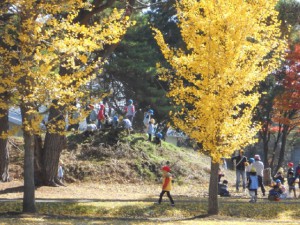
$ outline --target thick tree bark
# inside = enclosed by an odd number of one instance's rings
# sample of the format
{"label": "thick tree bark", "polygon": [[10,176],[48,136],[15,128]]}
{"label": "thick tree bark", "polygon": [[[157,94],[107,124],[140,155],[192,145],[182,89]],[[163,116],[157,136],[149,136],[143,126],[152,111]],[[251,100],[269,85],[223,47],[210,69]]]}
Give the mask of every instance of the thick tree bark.
{"label": "thick tree bark", "polygon": [[9,127],[8,120],[8,109],[1,109],[0,107],[0,169],[1,181],[5,182],[9,181],[9,145],[8,140],[6,135],[8,131]]}
{"label": "thick tree bark", "polygon": [[45,140],[45,149],[43,162],[44,166],[44,172],[43,170],[44,177],[44,181],[46,185],[55,186],[57,186],[57,184],[60,184],[57,179],[58,168],[59,160],[61,152],[65,145],[66,141],[66,139],[64,135],[48,133]]}
{"label": "thick tree bark", "polygon": [[284,156],[286,147],[286,143],[288,134],[289,125],[283,125],[283,129],[282,133],[281,142],[280,152],[279,154],[277,166],[275,171],[278,171],[280,167],[282,167],[283,162],[284,160]]}
{"label": "thick tree bark", "polygon": [[48,122],[47,126],[56,126],[56,132],[52,133],[48,131],[46,134],[44,146],[44,150],[42,155],[43,159],[43,176],[45,185],[55,186],[59,183],[57,179],[57,176],[59,160],[62,149],[66,146],[66,137],[62,132],[64,131],[64,127],[57,127],[57,123],[65,123],[65,119],[63,115],[62,108],[57,105],[57,101],[55,99],[53,102],[54,106],[50,106]]}
{"label": "thick tree bark", "polygon": [[262,137],[263,144],[264,160],[264,162],[263,162],[266,168],[270,167],[268,158],[269,152],[269,144],[270,138],[269,123],[266,122],[263,127],[262,131],[260,133],[261,139]]}
{"label": "thick tree bark", "polygon": [[[34,173],[34,135],[29,131],[25,129],[23,129],[24,143],[24,149],[25,153],[24,158],[24,184],[23,205],[23,212],[28,213],[34,213],[36,212],[35,201],[35,194]],[[33,120],[33,116],[32,116],[27,113],[31,107],[27,107],[23,105],[21,107],[21,111],[23,124],[25,124],[25,121],[31,121]]]}
{"label": "thick tree bark", "polygon": [[272,170],[273,175],[275,175],[277,171],[275,168],[275,165],[274,167],[276,153],[280,139],[282,135],[282,129],[281,131],[282,124],[279,124],[279,129],[277,134],[276,139],[274,143],[271,162],[270,165],[270,167]]}
{"label": "thick tree bark", "polygon": [[34,176],[35,184],[36,186],[40,186],[43,185],[43,148],[42,137],[39,135],[35,135],[34,138]]}
{"label": "thick tree bark", "polygon": [[208,208],[208,214],[211,215],[217,215],[219,212],[218,193],[218,175],[219,163],[217,163],[211,162],[211,170],[209,187],[209,191]]}

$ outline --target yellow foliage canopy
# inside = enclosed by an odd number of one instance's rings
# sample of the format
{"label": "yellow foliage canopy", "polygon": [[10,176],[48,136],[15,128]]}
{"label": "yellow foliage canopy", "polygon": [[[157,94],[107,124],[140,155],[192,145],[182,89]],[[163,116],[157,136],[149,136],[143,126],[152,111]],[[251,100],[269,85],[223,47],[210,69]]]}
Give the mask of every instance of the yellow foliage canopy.
{"label": "yellow foliage canopy", "polygon": [[175,74],[171,74],[168,70],[162,69],[162,79],[171,81],[170,90],[168,96],[174,99],[175,104],[181,106],[181,111],[173,114],[173,119],[178,128],[203,145],[205,151],[208,151],[214,161],[218,162],[221,157],[228,156],[235,150],[242,148],[255,141],[254,137],[257,132],[258,124],[252,124],[252,112],[258,102],[259,94],[252,89],[269,74],[277,65],[285,46],[284,42],[280,40],[280,32],[277,17],[277,13],[274,9],[277,0],[258,0],[254,1],[236,0],[180,0],[176,4],[178,23],[182,37],[186,45],[186,50],[172,48],[165,42],[162,33],[155,28],[155,37],[163,53],[173,70]]}
{"label": "yellow foliage canopy", "polygon": [[0,47],[0,55],[1,61],[0,70],[1,74],[0,95],[5,92],[11,92],[11,90],[17,90],[13,94],[19,96],[20,104],[26,105],[26,110],[29,118],[33,118],[37,122],[27,121],[23,122],[26,131],[38,132],[41,118],[38,115],[37,109],[39,105],[46,105],[50,106],[51,100],[57,99],[59,105],[72,106],[76,99],[83,95],[80,88],[85,85],[94,77],[96,72],[101,68],[102,58],[94,55],[93,52],[103,50],[104,46],[117,43],[125,32],[127,27],[132,25],[124,15],[124,10],[113,9],[107,17],[103,16],[100,23],[95,22],[90,26],[86,26],[74,21],[81,9],[92,10],[92,7],[88,1],[74,0],[60,1],[61,0],[42,1],[28,0],[24,1],[16,0],[6,0],[0,11],[3,15],[9,13],[15,15],[8,18],[6,23],[0,25],[0,33],[3,42]]}

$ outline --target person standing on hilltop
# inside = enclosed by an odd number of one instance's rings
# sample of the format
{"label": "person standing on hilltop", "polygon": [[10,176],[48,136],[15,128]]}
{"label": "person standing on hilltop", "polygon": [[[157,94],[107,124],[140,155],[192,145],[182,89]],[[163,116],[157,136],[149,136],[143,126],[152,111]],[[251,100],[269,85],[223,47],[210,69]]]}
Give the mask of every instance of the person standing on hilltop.
{"label": "person standing on hilltop", "polygon": [[90,103],[89,107],[90,111],[89,118],[89,122],[92,124],[96,124],[97,122],[96,123],[97,119],[97,112],[93,104],[92,106]]}
{"label": "person standing on hilltop", "polygon": [[135,115],[136,111],[135,110],[135,106],[133,104],[133,100],[131,99],[128,100],[128,104],[125,108],[126,115],[127,119],[129,119],[131,123],[133,123],[133,119]]}
{"label": "person standing on hilltop", "polygon": [[234,161],[235,159],[236,163],[236,191],[239,192],[240,178],[241,176],[242,178],[242,185],[244,193],[246,190],[246,180],[245,163],[247,162],[247,158],[248,157],[244,156],[244,150],[239,150],[239,155],[237,156],[232,157],[231,160]]}
{"label": "person standing on hilltop", "polygon": [[100,103],[100,108],[97,116],[98,122],[98,127],[97,125],[98,129],[104,128],[103,127],[103,126],[105,119],[105,105],[102,103]]}
{"label": "person standing on hilltop", "polygon": [[148,136],[148,141],[150,141],[151,143],[152,139],[152,135],[153,135],[155,130],[154,125],[155,122],[154,119],[151,119],[148,126],[148,132],[147,130]]}
{"label": "person standing on hilltop", "polygon": [[144,114],[143,122],[146,128],[147,129],[145,129],[147,133],[148,129],[149,123],[154,113],[155,112],[151,109],[150,109],[145,113]]}

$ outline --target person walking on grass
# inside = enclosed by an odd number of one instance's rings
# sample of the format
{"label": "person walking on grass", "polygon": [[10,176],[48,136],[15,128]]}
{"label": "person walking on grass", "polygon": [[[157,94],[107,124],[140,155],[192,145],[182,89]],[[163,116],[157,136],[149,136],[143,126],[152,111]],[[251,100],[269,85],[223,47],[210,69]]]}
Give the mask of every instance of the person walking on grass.
{"label": "person walking on grass", "polygon": [[170,167],[168,166],[163,166],[162,169],[163,177],[162,188],[162,192],[161,192],[159,197],[158,204],[161,204],[163,195],[166,193],[171,203],[171,206],[175,206],[175,204],[171,195],[170,192],[172,189],[172,177],[170,173]]}
{"label": "person walking on grass", "polygon": [[236,160],[236,192],[239,192],[240,177],[242,177],[242,182],[243,190],[245,193],[246,189],[246,180],[245,163],[247,162],[247,158],[248,157],[244,156],[244,151],[242,150],[240,150],[238,156],[235,156],[231,158],[232,161]]}
{"label": "person walking on grass", "polygon": [[258,178],[259,185],[261,188],[261,190],[263,194],[264,197],[265,195],[265,188],[263,182],[263,175],[264,165],[262,161],[261,160],[260,155],[256,155],[254,156],[255,162],[254,161],[252,165],[256,170],[256,171]]}

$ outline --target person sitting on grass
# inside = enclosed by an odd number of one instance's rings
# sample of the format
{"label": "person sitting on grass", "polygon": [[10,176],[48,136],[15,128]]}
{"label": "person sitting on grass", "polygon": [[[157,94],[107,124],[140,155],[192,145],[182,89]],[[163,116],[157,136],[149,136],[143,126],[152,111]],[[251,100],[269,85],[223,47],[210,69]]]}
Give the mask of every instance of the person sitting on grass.
{"label": "person sitting on grass", "polygon": [[269,192],[269,193],[268,199],[271,201],[278,201],[282,198],[283,198],[285,190],[284,186],[281,184],[281,180],[278,179],[274,182],[276,182],[273,186],[273,187]]}
{"label": "person sitting on grass", "polygon": [[172,188],[172,177],[170,173],[170,167],[168,166],[163,166],[162,169],[163,177],[162,188],[162,192],[161,192],[159,197],[158,204],[161,204],[163,195],[166,193],[171,203],[171,206],[175,206],[175,204],[171,195],[170,192]]}
{"label": "person sitting on grass", "polygon": [[218,194],[222,197],[229,197],[231,196],[228,190],[228,182],[227,180],[223,180],[223,182],[218,184],[218,192],[219,192]]}

